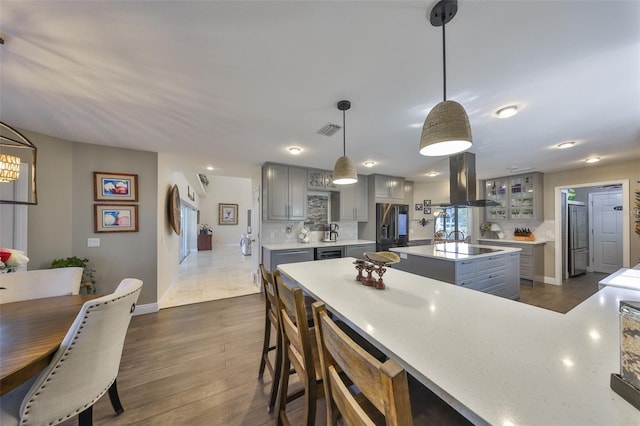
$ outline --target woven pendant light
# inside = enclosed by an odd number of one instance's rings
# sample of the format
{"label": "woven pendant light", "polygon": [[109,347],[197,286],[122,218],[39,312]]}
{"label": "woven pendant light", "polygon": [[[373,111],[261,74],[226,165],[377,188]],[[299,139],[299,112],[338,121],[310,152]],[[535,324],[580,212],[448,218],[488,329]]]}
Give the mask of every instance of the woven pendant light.
{"label": "woven pendant light", "polygon": [[451,155],[466,150],[472,146],[472,138],[470,125],[467,113],[459,103],[446,99],[446,59],[445,36],[445,24],[453,18],[457,11],[457,0],[442,0],[435,5],[431,12],[430,23],[435,26],[442,26],[443,56],[443,101],[438,104],[431,110],[426,119],[422,131],[420,143],[420,154],[427,156],[434,156]]}
{"label": "woven pendant light", "polygon": [[345,111],[350,109],[351,103],[347,100],[338,101],[337,108],[343,112],[343,156],[336,161],[333,172],[333,183],[339,185],[352,184],[357,182],[357,171],[355,163],[350,158],[346,156],[346,124]]}

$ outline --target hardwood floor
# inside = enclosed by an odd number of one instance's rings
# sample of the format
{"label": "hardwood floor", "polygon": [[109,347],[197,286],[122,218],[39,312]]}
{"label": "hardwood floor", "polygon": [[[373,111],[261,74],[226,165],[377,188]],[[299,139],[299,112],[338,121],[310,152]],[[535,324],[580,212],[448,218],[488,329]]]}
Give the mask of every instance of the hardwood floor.
{"label": "hardwood floor", "polygon": [[[94,421],[96,425],[259,425],[274,424],[274,415],[266,412],[267,399],[271,379],[267,371],[263,382],[257,379],[264,324],[264,303],[262,293],[165,309],[157,313],[134,317],[130,326],[124,349],[117,386],[126,412],[116,418],[106,395],[94,405]],[[597,291],[597,283],[603,275],[591,274],[559,286],[537,284],[534,288],[522,284],[522,302],[564,312]],[[412,408],[422,413],[417,415],[417,424],[427,424],[426,415],[432,416],[431,424],[463,424],[468,423],[427,390],[412,381]],[[291,404],[295,425],[302,419],[302,398]],[[325,424],[324,398],[319,403],[316,425]],[[77,419],[63,423],[68,426],[77,424]]]}
{"label": "hardwood floor", "polygon": [[610,274],[590,272],[583,275],[563,281],[561,286],[549,284],[541,284],[537,283],[533,286],[521,284],[521,302],[562,313],[566,313],[574,307],[598,291],[598,282]]}

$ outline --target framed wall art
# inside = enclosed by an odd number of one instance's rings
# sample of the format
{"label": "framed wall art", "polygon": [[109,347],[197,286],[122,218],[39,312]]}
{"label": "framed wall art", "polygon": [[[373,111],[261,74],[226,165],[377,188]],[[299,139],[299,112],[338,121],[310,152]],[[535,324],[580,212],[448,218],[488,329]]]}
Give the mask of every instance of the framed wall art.
{"label": "framed wall art", "polygon": [[417,211],[421,211],[423,209],[423,205],[421,204],[415,204],[415,210]]}
{"label": "framed wall art", "polygon": [[138,232],[138,205],[108,204],[94,204],[94,232],[98,233],[107,232]]}
{"label": "framed wall art", "polygon": [[100,172],[94,172],[94,197],[95,201],[121,201],[138,202],[137,179],[137,174],[123,174]]}
{"label": "framed wall art", "polygon": [[238,204],[227,204],[219,203],[219,225],[237,225],[238,221]]}
{"label": "framed wall art", "polygon": [[425,207],[423,211],[425,215],[430,215],[431,213],[431,208],[429,207]]}

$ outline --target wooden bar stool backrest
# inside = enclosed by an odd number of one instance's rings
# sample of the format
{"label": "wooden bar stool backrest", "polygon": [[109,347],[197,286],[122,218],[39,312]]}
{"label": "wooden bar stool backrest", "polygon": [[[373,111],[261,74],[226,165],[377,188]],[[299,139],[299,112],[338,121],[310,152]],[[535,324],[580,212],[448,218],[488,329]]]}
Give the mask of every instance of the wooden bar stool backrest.
{"label": "wooden bar stool backrest", "polygon": [[[262,263],[260,267],[264,297],[265,295],[265,325],[263,346],[259,370],[258,378],[262,379],[266,367],[269,371],[271,375],[272,381],[268,406],[268,412],[272,412],[275,405],[280,378],[280,371],[282,359],[281,350],[281,333],[278,306],[278,297],[274,279],[272,273],[266,270]],[[273,329],[276,332],[275,345],[271,345],[271,333]],[[269,358],[269,353],[275,350],[275,356],[273,364]]]}
{"label": "wooden bar stool backrest", "polygon": [[270,310],[269,317],[272,323],[278,328],[278,298],[274,279],[273,274],[268,271],[262,265],[261,267],[262,277],[264,289],[265,296],[266,296],[269,309]]}
{"label": "wooden bar stool backrest", "polygon": [[287,397],[289,369],[291,365],[304,385],[306,424],[314,424],[316,399],[322,394],[322,385],[319,367],[319,360],[316,352],[317,346],[314,333],[310,331],[305,304],[305,299],[301,288],[291,286],[284,281],[280,275],[279,271],[275,271],[274,276],[277,289],[280,324],[283,336],[283,363],[280,387],[278,395],[278,417],[284,419],[284,424],[289,423],[285,411],[286,403],[291,399]]}
{"label": "wooden bar stool backrest", "polygon": [[[325,303],[317,302],[312,305],[319,354],[322,368],[327,406],[327,418],[335,425],[339,413],[346,425],[374,425],[373,419],[383,414],[387,425],[396,425],[409,426],[413,424],[406,371],[394,360],[390,359],[382,363],[364,350],[339,328],[327,313]],[[352,394],[343,379],[344,375],[362,392],[356,396]],[[379,413],[366,411],[368,404],[376,408]],[[363,395],[367,400],[362,404]]]}

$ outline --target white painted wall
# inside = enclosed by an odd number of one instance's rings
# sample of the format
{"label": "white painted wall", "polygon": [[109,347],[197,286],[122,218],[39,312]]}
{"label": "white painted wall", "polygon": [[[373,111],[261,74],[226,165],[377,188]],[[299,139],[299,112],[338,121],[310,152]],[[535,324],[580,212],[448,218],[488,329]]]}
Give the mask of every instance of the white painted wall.
{"label": "white painted wall", "polygon": [[[171,156],[164,154],[158,154],[158,186],[157,209],[158,214],[157,227],[157,274],[158,278],[157,293],[157,300],[160,300],[169,287],[177,281],[179,277],[180,236],[175,233],[170,225],[168,211],[171,187],[177,183],[182,200],[197,209],[200,201],[197,192],[195,196],[195,201],[188,199],[188,187],[192,186],[182,173],[176,170],[172,164]],[[194,192],[193,187],[189,191]],[[192,232],[197,232],[194,228]]]}
{"label": "white painted wall", "polygon": [[[200,198],[200,224],[205,223],[211,226],[213,230],[213,246],[230,245],[237,245],[240,250],[239,242],[241,233],[246,233],[247,227],[247,210],[251,209],[252,199],[252,179],[246,178],[212,176],[208,175],[209,184],[206,188],[206,197]],[[220,203],[238,205],[238,225],[219,225],[218,215]]]}

